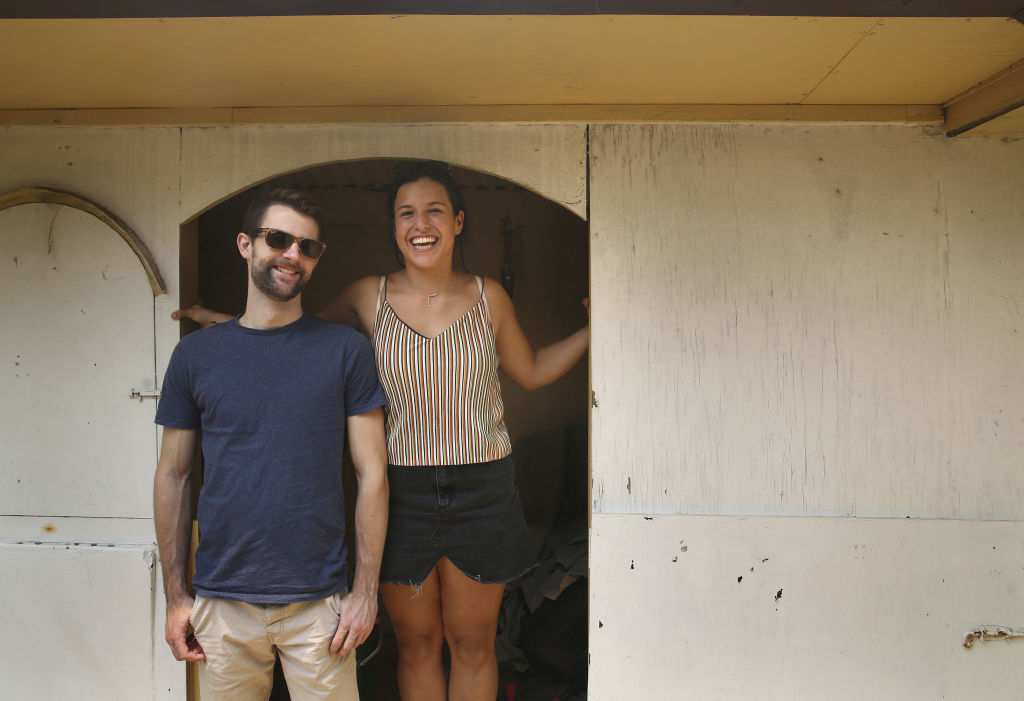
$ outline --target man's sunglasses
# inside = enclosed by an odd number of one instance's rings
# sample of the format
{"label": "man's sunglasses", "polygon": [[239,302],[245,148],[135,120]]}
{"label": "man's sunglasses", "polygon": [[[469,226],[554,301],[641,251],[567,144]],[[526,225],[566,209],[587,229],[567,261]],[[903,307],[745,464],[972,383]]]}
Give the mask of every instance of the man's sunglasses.
{"label": "man's sunglasses", "polygon": [[294,242],[298,242],[298,250],[304,257],[314,260],[319,258],[326,249],[326,245],[319,241],[314,239],[298,237],[281,230],[270,228],[257,228],[252,235],[253,239],[264,234],[267,245],[273,249],[283,251],[290,249]]}

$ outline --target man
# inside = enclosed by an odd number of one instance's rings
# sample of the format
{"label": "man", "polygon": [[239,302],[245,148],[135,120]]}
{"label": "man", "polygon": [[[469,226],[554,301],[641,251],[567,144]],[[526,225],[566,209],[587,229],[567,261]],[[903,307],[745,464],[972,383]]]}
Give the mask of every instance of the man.
{"label": "man", "polygon": [[[199,661],[202,701],[268,698],[275,655],[280,657],[292,699],[357,699],[354,648],[368,636],[376,618],[379,566],[386,528],[388,495],[382,406],[385,402],[367,339],[347,327],[330,324],[301,312],[300,294],[325,248],[320,239],[321,210],[303,195],[286,189],[263,192],[251,205],[236,244],[250,271],[244,315],[182,338],[170,360],[155,421],[164,428],[154,488],[154,513],[167,601],[166,638],[177,660]],[[341,468],[346,429],[358,484],[355,506],[355,578],[349,592]],[[186,566],[191,529],[191,479],[200,429],[204,466],[198,509],[200,538],[194,579],[195,601],[187,593]]]}

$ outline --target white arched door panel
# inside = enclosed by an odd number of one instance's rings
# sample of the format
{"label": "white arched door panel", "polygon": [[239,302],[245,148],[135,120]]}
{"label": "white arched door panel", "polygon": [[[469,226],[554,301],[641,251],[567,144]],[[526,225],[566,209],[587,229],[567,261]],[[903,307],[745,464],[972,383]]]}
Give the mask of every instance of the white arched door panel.
{"label": "white arched door panel", "polygon": [[0,325],[1,395],[0,412],[0,514],[12,516],[151,518],[152,472],[156,457],[153,400],[129,400],[131,389],[152,389],[154,381],[153,291],[148,273],[124,237],[99,218],[76,207],[50,203],[29,203],[0,210]]}

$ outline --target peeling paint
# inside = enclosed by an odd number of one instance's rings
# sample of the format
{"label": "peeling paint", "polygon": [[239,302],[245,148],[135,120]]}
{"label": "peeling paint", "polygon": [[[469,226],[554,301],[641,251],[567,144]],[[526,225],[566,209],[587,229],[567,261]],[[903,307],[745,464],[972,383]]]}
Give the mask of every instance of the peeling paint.
{"label": "peeling paint", "polygon": [[126,277],[123,274],[117,277],[110,277],[108,274],[109,266],[107,266],[101,271],[101,275],[105,281],[117,281],[122,280]]}
{"label": "peeling paint", "polygon": [[56,219],[60,211],[60,207],[55,207],[53,216],[50,223],[47,239],[47,251],[48,255],[54,255],[55,242],[54,237],[54,228]]}

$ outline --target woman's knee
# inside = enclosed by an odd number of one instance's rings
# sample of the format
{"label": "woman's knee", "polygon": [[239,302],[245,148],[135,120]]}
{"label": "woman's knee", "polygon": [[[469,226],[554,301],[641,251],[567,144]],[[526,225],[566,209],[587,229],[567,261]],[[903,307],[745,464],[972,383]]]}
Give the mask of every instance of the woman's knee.
{"label": "woman's knee", "polygon": [[495,657],[495,636],[493,631],[478,631],[480,632],[447,635],[446,637],[453,661],[465,667],[477,668],[486,666],[492,663]]}
{"label": "woman's knee", "polygon": [[444,637],[441,630],[411,633],[395,631],[401,658],[407,662],[415,663],[440,659],[441,647]]}

